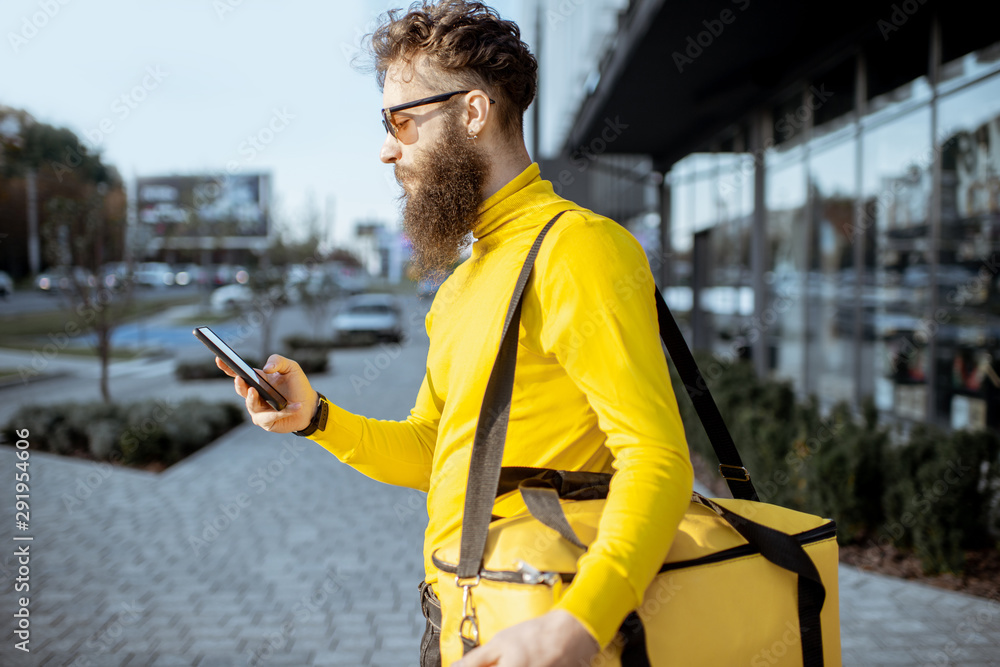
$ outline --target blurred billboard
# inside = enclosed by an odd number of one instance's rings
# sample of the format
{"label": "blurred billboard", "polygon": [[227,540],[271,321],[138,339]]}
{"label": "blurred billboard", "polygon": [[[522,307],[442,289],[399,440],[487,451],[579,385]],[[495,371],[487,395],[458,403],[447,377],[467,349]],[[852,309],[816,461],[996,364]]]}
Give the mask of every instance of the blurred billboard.
{"label": "blurred billboard", "polygon": [[240,245],[240,241],[249,242],[270,235],[270,173],[248,173],[241,174],[141,177],[136,180],[137,212],[138,222],[153,236],[163,239],[168,246],[179,247],[198,244],[204,239],[229,240],[228,245]]}

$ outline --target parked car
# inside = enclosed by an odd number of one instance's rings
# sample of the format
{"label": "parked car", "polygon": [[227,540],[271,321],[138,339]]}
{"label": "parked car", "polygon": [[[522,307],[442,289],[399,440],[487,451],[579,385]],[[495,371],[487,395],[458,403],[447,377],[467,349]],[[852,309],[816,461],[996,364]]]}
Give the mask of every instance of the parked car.
{"label": "parked car", "polygon": [[340,343],[361,341],[370,342],[382,341],[401,342],[404,336],[402,309],[393,294],[369,293],[349,297],[332,320],[333,336],[334,340]]}
{"label": "parked car", "polygon": [[189,264],[175,267],[174,280],[174,284],[178,286],[197,285],[203,285],[209,282],[209,271],[196,264]]}
{"label": "parked car", "polygon": [[155,287],[162,287],[174,285],[175,280],[174,273],[166,262],[145,262],[138,265],[135,271],[135,283],[140,286]]}
{"label": "parked car", "polygon": [[103,285],[109,288],[114,288],[124,283],[129,272],[128,264],[124,262],[111,262],[101,266],[101,281]]}
{"label": "parked car", "polygon": [[249,273],[243,266],[222,264],[215,267],[212,273],[212,280],[214,284],[218,286],[232,284],[232,283],[245,284],[249,282]]}
{"label": "parked car", "polygon": [[55,294],[61,291],[71,291],[74,281],[80,286],[97,287],[98,279],[89,271],[81,267],[73,267],[72,273],[65,267],[58,267],[37,276],[36,287],[46,293]]}
{"label": "parked car", "polygon": [[371,287],[371,278],[365,268],[349,266],[339,262],[333,262],[331,270],[334,280],[342,292],[351,295],[364,293]]}
{"label": "parked car", "polygon": [[210,298],[210,305],[212,310],[219,313],[247,308],[252,305],[254,298],[253,290],[244,285],[236,284],[231,284],[220,287],[213,291]]}
{"label": "parked car", "polygon": [[6,298],[13,294],[14,290],[14,284],[10,275],[4,271],[0,271],[0,296]]}

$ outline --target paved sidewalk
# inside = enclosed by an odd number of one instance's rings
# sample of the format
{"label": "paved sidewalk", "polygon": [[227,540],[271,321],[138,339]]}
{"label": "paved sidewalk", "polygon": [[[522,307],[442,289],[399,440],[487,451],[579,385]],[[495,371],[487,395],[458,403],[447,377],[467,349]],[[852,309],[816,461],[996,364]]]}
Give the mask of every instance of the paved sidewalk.
{"label": "paved sidewalk", "polygon": [[[39,453],[32,454],[31,591],[32,654],[28,657],[12,649],[13,580],[17,567],[8,547],[1,558],[3,628],[0,665],[296,665],[413,665],[423,624],[416,601],[417,584],[422,577],[420,546],[426,518],[421,494],[380,484],[360,475],[311,442],[293,436],[277,437],[246,425],[229,434],[214,445],[160,475],[99,466]],[[2,537],[11,546],[12,503],[4,503]],[[0,470],[14,470],[13,449],[0,447]]]}

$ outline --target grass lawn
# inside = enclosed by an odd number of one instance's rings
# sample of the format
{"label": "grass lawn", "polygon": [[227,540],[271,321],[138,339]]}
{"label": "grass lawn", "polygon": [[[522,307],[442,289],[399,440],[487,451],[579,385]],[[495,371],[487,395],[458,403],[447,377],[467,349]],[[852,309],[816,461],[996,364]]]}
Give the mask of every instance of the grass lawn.
{"label": "grass lawn", "polygon": [[[29,339],[16,340],[0,338],[0,347],[11,350],[31,351],[40,349],[37,341],[31,343]],[[92,347],[80,347],[68,346],[59,350],[59,354],[73,357],[88,358],[97,358],[96,350]],[[135,359],[139,354],[133,349],[116,347],[112,347],[110,359],[114,360]]]}
{"label": "grass lawn", "polygon": [[[51,334],[65,333],[69,325],[75,324],[81,334],[90,332],[83,317],[66,307],[57,307],[51,310],[10,315],[0,317],[0,347],[19,349],[34,349],[37,345],[37,338],[46,338]],[[173,306],[197,303],[200,298],[196,295],[170,297],[161,299],[134,300],[127,304],[115,304],[111,307],[116,314],[120,314],[118,320],[119,324],[156,314]],[[134,353],[123,351],[113,354],[115,358],[133,357]],[[84,356],[94,356],[94,352],[88,347],[77,352]],[[64,352],[75,353],[67,348]]]}
{"label": "grass lawn", "polygon": [[221,314],[202,310],[200,314],[189,315],[171,319],[174,324],[180,325],[203,326],[209,326],[226,322],[231,320],[239,315],[230,312]]}
{"label": "grass lawn", "polygon": [[2,384],[6,381],[10,379],[16,378],[20,378],[20,373],[17,369],[7,368],[0,367],[0,384]]}

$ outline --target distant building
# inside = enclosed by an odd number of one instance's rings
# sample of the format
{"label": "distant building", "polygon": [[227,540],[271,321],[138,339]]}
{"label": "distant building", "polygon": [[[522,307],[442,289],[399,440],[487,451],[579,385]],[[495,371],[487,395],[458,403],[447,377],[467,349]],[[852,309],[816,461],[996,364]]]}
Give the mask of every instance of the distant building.
{"label": "distant building", "polygon": [[[543,162],[543,173],[580,204],[611,216],[643,236],[663,292],[688,322],[693,346],[725,355],[750,354],[760,374],[792,379],[800,393],[818,395],[827,405],[843,399],[855,405],[871,396],[885,418],[958,427],[1000,427],[1000,36],[984,5],[966,0],[874,3],[855,0],[824,7],[795,2],[753,3],[746,1],[668,3],[661,0],[631,0],[603,42],[579,103],[573,106],[557,159]],[[567,19],[586,23],[583,13],[604,11],[578,5]]]}

